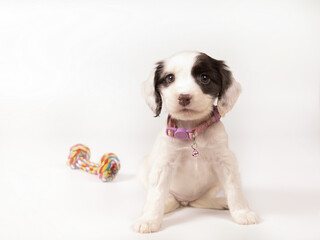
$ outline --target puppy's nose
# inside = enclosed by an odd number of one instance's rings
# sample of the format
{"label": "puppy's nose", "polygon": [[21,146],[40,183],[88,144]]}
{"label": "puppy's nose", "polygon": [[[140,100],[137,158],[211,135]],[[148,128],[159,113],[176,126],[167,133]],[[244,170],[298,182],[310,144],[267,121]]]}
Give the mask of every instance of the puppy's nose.
{"label": "puppy's nose", "polygon": [[178,98],[178,101],[180,105],[185,106],[189,105],[192,97],[190,96],[192,95],[186,94],[180,94]]}

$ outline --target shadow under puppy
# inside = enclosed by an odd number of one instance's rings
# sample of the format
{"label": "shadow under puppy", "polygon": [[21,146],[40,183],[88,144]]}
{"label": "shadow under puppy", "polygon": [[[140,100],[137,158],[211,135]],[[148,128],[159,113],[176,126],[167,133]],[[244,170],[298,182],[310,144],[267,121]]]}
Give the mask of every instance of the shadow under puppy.
{"label": "shadow under puppy", "polygon": [[[258,222],[257,214],[250,210],[241,189],[236,158],[228,147],[228,137],[220,118],[232,109],[241,91],[239,83],[235,81],[231,73],[223,61],[216,60],[203,53],[197,52],[181,52],[163,61],[158,62],[150,77],[143,85],[143,92],[146,102],[156,116],[160,114],[163,102],[169,115],[166,127],[162,130],[157,138],[150,154],[146,158],[139,172],[139,178],[147,192],[147,197],[142,216],[133,224],[133,228],[136,232],[145,233],[155,232],[160,229],[163,215],[176,209],[181,205],[201,208],[218,209],[229,209],[233,220],[240,224],[254,224]],[[215,197],[222,187],[227,198]],[[213,105],[218,98],[217,106]]]}

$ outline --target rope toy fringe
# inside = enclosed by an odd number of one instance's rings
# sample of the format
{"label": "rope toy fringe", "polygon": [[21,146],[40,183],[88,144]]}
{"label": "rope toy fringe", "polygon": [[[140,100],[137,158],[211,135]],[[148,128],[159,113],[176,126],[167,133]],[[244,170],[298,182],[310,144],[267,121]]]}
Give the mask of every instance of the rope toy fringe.
{"label": "rope toy fringe", "polygon": [[70,147],[70,153],[68,158],[67,165],[74,169],[80,169],[89,173],[93,174],[98,175],[100,179],[104,182],[109,182],[113,180],[116,176],[120,169],[120,162],[117,156],[113,153],[108,153],[103,155],[100,160],[98,164],[90,161],[90,149],[86,146],[82,144],[78,144]]}

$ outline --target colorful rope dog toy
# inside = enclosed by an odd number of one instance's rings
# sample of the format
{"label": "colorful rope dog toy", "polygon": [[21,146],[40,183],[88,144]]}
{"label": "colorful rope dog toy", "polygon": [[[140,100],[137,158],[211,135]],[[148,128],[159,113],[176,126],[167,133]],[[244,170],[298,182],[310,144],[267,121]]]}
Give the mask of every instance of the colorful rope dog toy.
{"label": "colorful rope dog toy", "polygon": [[117,156],[112,153],[104,154],[100,160],[99,164],[94,163],[90,161],[90,149],[86,146],[82,144],[78,144],[70,148],[70,153],[68,158],[67,165],[74,169],[80,169],[92,174],[98,175],[101,180],[105,182],[109,182],[113,180],[116,176],[120,169],[120,162]]}

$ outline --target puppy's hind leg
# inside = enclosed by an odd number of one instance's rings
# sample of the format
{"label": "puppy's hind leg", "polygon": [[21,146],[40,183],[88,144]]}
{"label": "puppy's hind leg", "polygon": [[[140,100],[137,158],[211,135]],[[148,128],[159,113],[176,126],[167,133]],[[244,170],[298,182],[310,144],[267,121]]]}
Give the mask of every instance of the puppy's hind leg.
{"label": "puppy's hind leg", "polygon": [[220,184],[212,188],[206,193],[198,199],[194,201],[189,203],[189,206],[197,208],[212,209],[222,210],[226,210],[230,208],[228,208],[227,199],[223,197],[216,197],[217,193],[221,190],[221,186]]}
{"label": "puppy's hind leg", "polygon": [[175,210],[180,207],[180,204],[179,203],[171,193],[169,193],[165,204],[165,208],[164,213],[166,214],[171,212]]}

